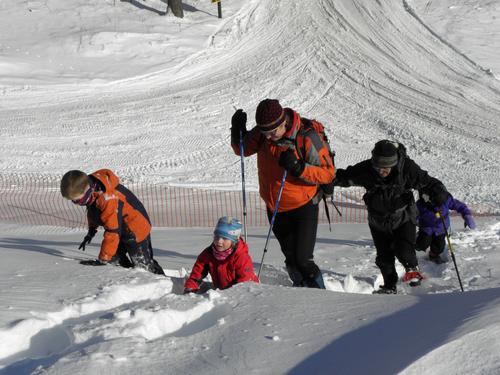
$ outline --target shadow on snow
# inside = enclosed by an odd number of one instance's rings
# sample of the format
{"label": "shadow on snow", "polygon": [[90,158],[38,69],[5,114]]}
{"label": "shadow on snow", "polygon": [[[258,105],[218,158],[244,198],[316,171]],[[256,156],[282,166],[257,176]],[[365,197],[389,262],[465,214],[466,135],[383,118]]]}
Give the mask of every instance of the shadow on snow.
{"label": "shadow on snow", "polygon": [[[417,303],[406,309],[389,316],[384,317],[368,325],[343,335],[299,364],[289,372],[290,375],[309,374],[344,374],[349,373],[392,374],[400,372],[423,356],[446,343],[451,334],[467,320],[475,315],[479,310],[500,297],[500,288],[469,292],[466,296],[462,293],[431,295],[421,297]],[[396,296],[374,296],[374,298],[399,298]],[[414,323],[421,319],[428,320],[429,324]],[[379,338],[376,342],[373,338]]]}

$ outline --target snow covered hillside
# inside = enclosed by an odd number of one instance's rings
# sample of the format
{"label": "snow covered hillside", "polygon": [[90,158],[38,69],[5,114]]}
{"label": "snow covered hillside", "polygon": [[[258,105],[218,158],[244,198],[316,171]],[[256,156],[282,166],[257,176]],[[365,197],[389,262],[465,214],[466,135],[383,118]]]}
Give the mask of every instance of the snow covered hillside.
{"label": "snow covered hillside", "polygon": [[497,19],[500,11],[500,3],[494,0],[472,0],[468,1],[446,0],[433,1],[429,0],[408,0],[409,4],[415,9],[422,20],[440,36],[485,69],[489,70],[498,78],[500,74],[500,63],[497,52],[500,46],[500,30]]}
{"label": "snow covered hillside", "polygon": [[[288,1],[254,0],[237,3],[242,7],[237,11],[229,9],[224,20],[207,37],[206,45],[198,45],[198,51],[177,62],[175,57],[181,47],[164,48],[163,53],[155,54],[150,48],[148,58],[155,60],[155,70],[140,68],[143,61],[134,63],[136,76],[116,81],[111,73],[99,74],[99,82],[92,81],[87,70],[71,70],[74,80],[61,79],[48,85],[27,80],[21,85],[9,69],[2,77],[0,168],[4,173],[21,174],[27,172],[58,174],[76,167],[89,171],[106,165],[126,177],[187,185],[239,186],[238,161],[229,148],[229,121],[235,106],[245,108],[252,118],[257,102],[266,97],[276,97],[304,115],[320,119],[327,127],[337,154],[337,164],[342,167],[368,157],[375,140],[382,138],[396,139],[406,144],[410,155],[426,169],[443,180],[455,195],[470,203],[486,203],[492,211],[498,211],[499,143],[500,83],[476,64],[439,39],[415,18],[405,1]],[[157,25],[159,16],[155,12],[139,9],[126,2],[79,6],[77,15],[69,13],[64,2],[52,0],[47,3],[52,12],[37,1],[40,16],[60,11],[62,17],[75,17],[75,24],[94,28],[78,34],[85,39],[107,36],[101,46],[108,57],[106,65],[118,55],[112,51],[117,40],[109,35],[115,25],[102,20],[119,11],[115,19],[141,17],[151,26],[142,29],[149,37]],[[213,24],[215,18],[201,11],[202,1],[193,3],[194,11],[181,21],[163,18],[161,22],[180,25],[176,45],[181,46],[191,31],[181,29],[205,16]],[[7,62],[22,53],[8,23],[1,27],[12,38],[2,40],[2,50],[20,49],[16,54],[8,54],[2,65],[12,67]],[[26,12],[31,0],[23,3],[9,1],[2,6],[2,13],[20,20],[19,12]],[[49,39],[41,44],[48,48],[62,43],[52,40],[48,21],[39,16],[35,22]],[[101,66],[100,62],[77,50],[62,61],[69,65],[72,59]],[[31,34],[20,36],[25,50],[20,69],[36,44],[29,42]],[[64,40],[63,45],[75,43],[73,33],[59,31],[57,35]],[[249,184],[257,186],[253,158],[248,167]],[[128,36],[123,19],[116,31],[118,40]],[[135,45],[123,40],[119,51],[134,51]],[[70,53],[63,48],[58,56],[66,56]],[[138,33],[136,24],[131,22],[131,29]],[[85,50],[95,45],[87,41]],[[124,63],[119,65],[122,76]],[[43,75],[28,69],[33,75]]]}

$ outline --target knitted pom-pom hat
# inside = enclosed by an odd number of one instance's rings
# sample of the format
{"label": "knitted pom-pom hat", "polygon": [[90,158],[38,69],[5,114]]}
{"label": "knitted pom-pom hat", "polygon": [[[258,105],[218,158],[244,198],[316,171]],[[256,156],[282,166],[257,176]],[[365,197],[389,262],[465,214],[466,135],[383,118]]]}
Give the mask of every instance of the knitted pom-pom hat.
{"label": "knitted pom-pom hat", "polygon": [[265,131],[269,131],[273,130],[282,124],[285,119],[285,114],[284,110],[277,99],[265,99],[258,104],[256,111],[256,123],[260,130]]}

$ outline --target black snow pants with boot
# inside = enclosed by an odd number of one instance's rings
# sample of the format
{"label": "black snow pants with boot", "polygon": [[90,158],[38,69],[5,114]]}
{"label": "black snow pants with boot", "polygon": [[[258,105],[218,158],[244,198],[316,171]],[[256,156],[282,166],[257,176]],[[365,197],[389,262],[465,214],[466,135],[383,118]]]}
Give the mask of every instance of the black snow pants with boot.
{"label": "black snow pants with boot", "polygon": [[[289,275],[292,281],[294,286],[301,286],[325,289],[321,273],[319,267],[314,263],[313,254],[316,240],[318,221],[319,206],[310,201],[301,207],[289,211],[277,213],[272,230],[278,241],[285,258],[285,264]],[[272,212],[268,210],[268,217],[270,222],[272,217]]]}
{"label": "black snow pants with boot", "polygon": [[398,275],[395,266],[395,258],[407,269],[418,267],[418,263],[415,251],[415,246],[416,226],[412,221],[408,221],[390,232],[382,231],[375,229],[370,225],[370,229],[377,253],[376,260],[376,264],[379,268],[382,274],[384,281],[385,288],[394,288],[398,280]]}
{"label": "black snow pants with boot", "polygon": [[126,240],[121,240],[116,253],[113,257],[111,262],[120,264],[119,265],[127,268],[134,267],[138,267],[143,268],[155,274],[165,275],[163,269],[153,257],[153,252],[150,235],[146,239],[141,242],[137,243],[134,237]]}

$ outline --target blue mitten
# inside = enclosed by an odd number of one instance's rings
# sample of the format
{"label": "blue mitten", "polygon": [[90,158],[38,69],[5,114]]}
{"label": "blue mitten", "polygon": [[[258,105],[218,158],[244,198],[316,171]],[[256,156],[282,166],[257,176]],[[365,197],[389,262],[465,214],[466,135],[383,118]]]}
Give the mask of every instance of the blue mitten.
{"label": "blue mitten", "polygon": [[463,216],[464,222],[464,227],[468,227],[471,229],[475,229],[476,227],[476,225],[472,215],[468,214],[470,215],[465,215]]}

